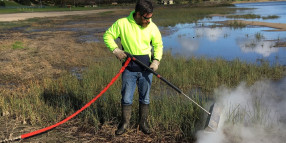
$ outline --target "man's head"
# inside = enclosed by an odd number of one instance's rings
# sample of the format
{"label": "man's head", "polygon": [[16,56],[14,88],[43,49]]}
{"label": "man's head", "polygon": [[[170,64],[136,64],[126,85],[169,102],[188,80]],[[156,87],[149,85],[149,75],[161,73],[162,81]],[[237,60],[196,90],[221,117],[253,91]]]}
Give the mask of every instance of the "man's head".
{"label": "man's head", "polygon": [[143,27],[147,27],[150,22],[150,20],[153,14],[153,7],[152,3],[148,0],[140,0],[136,3],[135,12],[134,18],[137,24],[142,26]]}

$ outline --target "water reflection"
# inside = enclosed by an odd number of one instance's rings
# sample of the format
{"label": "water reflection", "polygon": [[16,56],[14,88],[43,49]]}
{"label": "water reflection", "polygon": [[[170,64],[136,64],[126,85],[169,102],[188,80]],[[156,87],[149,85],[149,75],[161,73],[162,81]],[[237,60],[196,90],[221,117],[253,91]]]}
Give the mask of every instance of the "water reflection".
{"label": "water reflection", "polygon": [[196,51],[199,47],[199,42],[196,40],[191,39],[187,38],[179,38],[178,41],[184,52],[187,52],[192,53]]}
{"label": "water reflection", "polygon": [[218,40],[219,38],[223,37],[224,33],[225,33],[224,30],[225,29],[219,28],[198,28],[194,30],[196,31],[195,32],[198,37],[205,37],[210,41],[214,42]]}
{"label": "water reflection", "polygon": [[276,15],[280,17],[277,19],[265,19],[267,20],[259,19],[255,19],[255,21],[259,21],[277,23],[286,23],[285,18],[286,20],[286,13],[285,9],[286,5],[286,1],[281,1],[279,2],[268,2],[250,3],[246,3],[236,4],[236,7],[247,8],[254,8],[251,10],[245,11],[241,11],[237,14],[247,14],[252,13],[250,14],[255,14],[259,15],[263,17],[263,16]]}
{"label": "water reflection", "polygon": [[239,39],[238,38],[237,43],[243,52],[246,53],[253,52],[257,53],[263,56],[264,57],[269,57],[272,53],[276,53],[280,50],[278,48],[274,48],[275,44],[275,42],[271,41],[258,41],[254,39]]}
{"label": "water reflection", "polygon": [[[245,28],[237,29],[221,26],[212,26],[217,25],[216,21],[230,20],[225,17],[222,18],[216,17],[211,18],[206,18],[202,20],[195,24],[178,24],[173,27],[169,27],[169,30],[173,32],[163,37],[163,39],[165,50],[171,49],[171,50],[174,55],[178,54],[182,55],[186,57],[190,57],[194,56],[199,57],[203,56],[209,58],[214,58],[218,57],[223,58],[227,60],[239,59],[250,63],[257,63],[257,60],[269,61],[270,64],[277,64],[286,65],[286,47],[274,47],[282,39],[286,39],[286,31],[266,31],[274,28],[255,26],[246,26]],[[275,4],[272,6],[280,6]],[[261,13],[253,13],[259,15]],[[286,5],[281,5],[284,6],[286,9]]]}

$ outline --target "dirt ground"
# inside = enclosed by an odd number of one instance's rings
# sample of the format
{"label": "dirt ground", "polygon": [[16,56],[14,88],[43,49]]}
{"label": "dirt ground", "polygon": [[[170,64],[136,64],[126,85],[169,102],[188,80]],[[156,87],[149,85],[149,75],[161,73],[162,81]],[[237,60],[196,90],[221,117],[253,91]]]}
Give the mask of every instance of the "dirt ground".
{"label": "dirt ground", "polygon": [[[132,128],[124,134],[120,136],[115,135],[116,126],[108,125],[108,123],[104,124],[100,128],[97,132],[89,131],[85,131],[74,124],[75,120],[70,121],[56,128],[42,134],[38,135],[25,139],[13,141],[14,142],[30,142],[34,143],[45,142],[59,143],[57,142],[76,143],[80,142],[87,143],[109,143],[113,142],[120,143],[140,143],[145,142],[143,143],[154,142],[162,142],[166,143],[171,142],[176,142],[172,136],[165,133],[159,132],[155,132],[150,135],[146,135],[137,128]],[[19,137],[19,135],[25,134],[42,128],[44,127],[32,127],[28,125],[24,125],[15,120],[9,119],[9,123],[5,118],[0,118],[0,124],[1,122],[0,131],[1,129],[0,136],[0,141],[12,138]],[[187,142],[186,140],[181,142]]]}
{"label": "dirt ground", "polygon": [[[103,43],[98,41],[103,41],[102,36],[106,29],[117,19],[129,15],[130,9],[121,9],[107,17],[101,13],[111,11],[107,10],[69,12],[30,13],[16,14],[0,14],[0,21],[4,22],[17,21],[21,23],[23,19],[45,17],[36,22],[32,22],[27,25],[15,28],[3,29],[0,32],[0,88],[9,89],[18,84],[23,84],[28,81],[36,79],[50,78],[57,77],[66,72],[75,72],[80,69],[99,59],[106,58],[111,58],[112,54],[102,54],[102,50],[106,49]],[[107,123],[101,126],[99,132],[80,132],[83,130],[74,125],[74,120],[49,132],[27,139],[20,142],[175,142],[175,139],[167,133],[156,132],[150,135],[146,135],[134,128],[129,131],[128,134],[118,137],[113,134],[116,129],[116,125],[112,126]],[[0,140],[6,138],[13,137],[36,130],[44,127],[31,127],[19,122],[15,119],[7,119],[6,116],[0,116]],[[277,28],[286,30],[285,25],[265,23],[246,23]]]}

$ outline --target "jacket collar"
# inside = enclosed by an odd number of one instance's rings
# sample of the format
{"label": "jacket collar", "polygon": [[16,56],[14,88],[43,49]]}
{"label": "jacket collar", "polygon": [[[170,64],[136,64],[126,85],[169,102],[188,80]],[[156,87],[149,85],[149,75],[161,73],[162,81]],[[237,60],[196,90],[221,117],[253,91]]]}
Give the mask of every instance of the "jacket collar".
{"label": "jacket collar", "polygon": [[136,25],[136,22],[133,17],[133,15],[135,12],[135,10],[133,10],[127,18],[128,18],[128,19],[131,23],[135,23]]}
{"label": "jacket collar", "polygon": [[[130,23],[134,23],[141,27],[142,26],[138,25],[133,17],[133,15],[135,12],[135,10],[131,11],[129,16],[126,18],[128,19]],[[150,19],[150,23],[152,23],[152,19]],[[148,26],[147,25],[147,27],[148,27]]]}

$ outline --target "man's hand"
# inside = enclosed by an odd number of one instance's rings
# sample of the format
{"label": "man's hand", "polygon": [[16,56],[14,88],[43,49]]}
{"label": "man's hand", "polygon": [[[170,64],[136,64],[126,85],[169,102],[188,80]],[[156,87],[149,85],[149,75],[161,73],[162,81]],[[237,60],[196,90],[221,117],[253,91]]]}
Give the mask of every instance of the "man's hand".
{"label": "man's hand", "polygon": [[155,72],[157,70],[160,63],[158,60],[153,60],[152,65],[151,63],[150,68],[154,70]]}
{"label": "man's hand", "polygon": [[127,56],[124,52],[124,51],[118,48],[116,48],[113,52],[114,56],[115,54],[116,56],[119,60],[121,60],[127,57]]}

